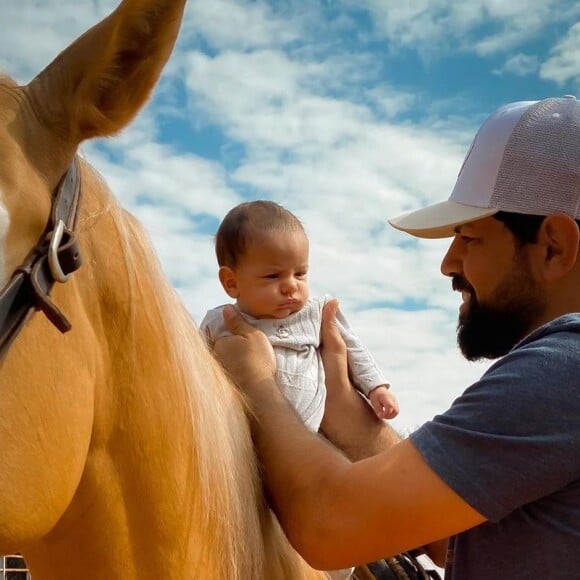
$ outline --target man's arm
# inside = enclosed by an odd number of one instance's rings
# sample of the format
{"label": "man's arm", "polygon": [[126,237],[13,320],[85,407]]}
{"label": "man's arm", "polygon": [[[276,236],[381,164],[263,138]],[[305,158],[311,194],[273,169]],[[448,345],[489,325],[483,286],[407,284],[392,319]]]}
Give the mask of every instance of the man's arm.
{"label": "man's arm", "polygon": [[306,429],[277,387],[274,378],[275,360],[271,346],[264,335],[246,323],[233,309],[228,308],[223,312],[227,324],[234,336],[216,341],[216,353],[243,391],[253,412],[252,429],[255,444],[263,467],[264,479],[275,511],[292,544],[310,564],[319,569],[332,569],[369,562],[444,538],[483,522],[484,518],[452,491],[429,467],[409,440],[397,443],[388,450],[353,464],[324,440]]}
{"label": "man's arm", "polygon": [[[322,358],[326,377],[327,397],[321,429],[327,439],[342,450],[350,460],[357,461],[376,455],[391,448],[403,439],[390,425],[379,419],[356,389],[351,386],[348,373],[346,346],[334,319],[337,309],[337,301],[333,300],[324,307],[322,323]],[[436,564],[442,568],[445,564],[448,540],[445,538],[419,548]]]}

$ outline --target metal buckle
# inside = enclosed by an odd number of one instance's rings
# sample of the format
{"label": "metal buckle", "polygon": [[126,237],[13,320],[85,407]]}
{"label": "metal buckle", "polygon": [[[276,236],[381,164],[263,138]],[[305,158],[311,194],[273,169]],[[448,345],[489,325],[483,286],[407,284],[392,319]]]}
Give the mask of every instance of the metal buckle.
{"label": "metal buckle", "polygon": [[58,258],[58,251],[65,229],[64,221],[60,219],[57,225],[51,236],[48,251],[48,261],[51,273],[54,279],[60,283],[64,283],[68,281],[71,275],[72,274],[65,274],[60,265]]}

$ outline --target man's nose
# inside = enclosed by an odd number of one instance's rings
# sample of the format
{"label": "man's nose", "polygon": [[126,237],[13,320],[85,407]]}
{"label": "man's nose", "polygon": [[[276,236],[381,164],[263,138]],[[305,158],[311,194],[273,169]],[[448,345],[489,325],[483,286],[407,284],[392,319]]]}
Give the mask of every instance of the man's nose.
{"label": "man's nose", "polygon": [[462,242],[458,236],[455,236],[441,262],[440,269],[443,275],[450,277],[462,273]]}

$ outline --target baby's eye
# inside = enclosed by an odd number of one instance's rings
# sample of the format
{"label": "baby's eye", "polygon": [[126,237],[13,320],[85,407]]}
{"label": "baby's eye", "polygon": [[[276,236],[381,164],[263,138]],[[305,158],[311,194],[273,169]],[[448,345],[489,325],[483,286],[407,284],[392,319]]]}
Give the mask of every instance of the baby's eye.
{"label": "baby's eye", "polygon": [[296,277],[302,279],[306,277],[307,275],[307,271],[300,271],[295,274]]}
{"label": "baby's eye", "polygon": [[264,278],[269,279],[276,279],[278,278],[278,274],[274,273],[273,274],[269,274],[264,276]]}

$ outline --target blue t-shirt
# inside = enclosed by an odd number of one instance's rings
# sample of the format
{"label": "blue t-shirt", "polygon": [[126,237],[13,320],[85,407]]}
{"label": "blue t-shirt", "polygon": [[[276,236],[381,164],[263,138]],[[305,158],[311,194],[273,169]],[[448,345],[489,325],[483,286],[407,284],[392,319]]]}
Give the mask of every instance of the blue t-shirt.
{"label": "blue t-shirt", "polygon": [[445,580],[554,580],[580,578],[580,314],[569,314],[556,319],[533,332],[488,370],[479,381],[472,385],[456,400],[448,411],[424,425],[411,435],[412,441],[430,467],[463,499],[485,517],[488,521],[451,539]]}

